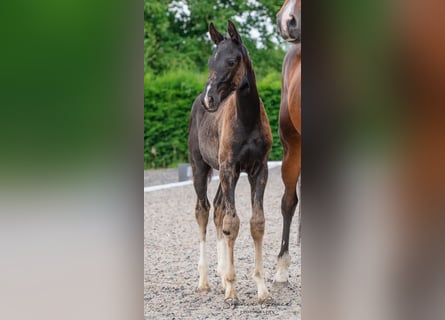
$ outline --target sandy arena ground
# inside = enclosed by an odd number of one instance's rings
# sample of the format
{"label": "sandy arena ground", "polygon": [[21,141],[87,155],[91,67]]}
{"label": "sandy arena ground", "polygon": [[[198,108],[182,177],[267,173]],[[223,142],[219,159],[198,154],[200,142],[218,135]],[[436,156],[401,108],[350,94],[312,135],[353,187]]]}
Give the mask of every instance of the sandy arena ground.
{"label": "sandy arena ground", "polygon": [[[273,304],[261,307],[257,302],[257,289],[252,277],[254,265],[254,249],[250,231],[249,221],[251,213],[250,202],[250,187],[246,176],[240,178],[236,191],[236,208],[241,221],[239,235],[235,244],[235,269],[237,276],[236,286],[240,303],[235,309],[224,303],[224,297],[219,278],[216,273],[216,238],[212,207],[207,230],[207,249],[209,268],[210,293],[200,294],[195,291],[198,283],[198,273],[197,266],[199,255],[198,227],[195,218],[194,210],[196,197],[192,185],[184,186],[145,193],[144,200],[145,242],[144,246],[145,272],[144,297],[145,319],[301,319],[301,253],[297,243],[297,233],[296,218],[291,228],[290,251],[292,262],[290,269],[290,280],[287,287],[277,288],[272,285],[276,267],[276,260],[281,240],[282,220],[280,210],[280,204],[283,188],[280,176],[280,167],[269,169],[269,178],[265,193],[264,204],[266,219],[266,230],[264,238],[264,267],[266,274],[266,284],[273,297]],[[177,179],[177,172],[173,169],[149,171],[144,172],[145,186],[173,182]],[[219,181],[211,181],[208,192],[209,201],[212,203]]]}

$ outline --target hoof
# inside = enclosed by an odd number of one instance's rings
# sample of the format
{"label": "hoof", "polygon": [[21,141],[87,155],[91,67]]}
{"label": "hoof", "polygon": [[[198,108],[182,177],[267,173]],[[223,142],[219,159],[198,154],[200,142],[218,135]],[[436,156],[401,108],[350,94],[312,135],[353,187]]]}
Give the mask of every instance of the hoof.
{"label": "hoof", "polygon": [[206,293],[210,292],[211,290],[209,285],[207,285],[200,287],[198,286],[196,290],[196,292],[205,294]]}
{"label": "hoof", "polygon": [[287,270],[279,269],[275,275],[273,283],[288,283],[289,279],[289,273]]}
{"label": "hoof", "polygon": [[239,299],[236,297],[232,298],[228,298],[224,299],[224,307],[227,309],[235,309],[240,303]]}
{"label": "hoof", "polygon": [[259,297],[258,301],[260,305],[261,304],[263,306],[268,306],[273,305],[275,301],[272,296],[268,295],[267,297],[260,299]]}
{"label": "hoof", "polygon": [[283,256],[278,258],[277,263],[277,270],[274,278],[274,282],[288,282],[289,276],[289,268],[291,261],[289,254],[286,252]]}
{"label": "hoof", "polygon": [[267,289],[265,290],[259,291],[258,294],[258,300],[259,304],[261,304],[269,298],[270,298],[270,295]]}
{"label": "hoof", "polygon": [[273,288],[276,289],[280,289],[287,288],[289,284],[289,281],[283,281],[285,282],[278,281],[274,281],[272,285]]}

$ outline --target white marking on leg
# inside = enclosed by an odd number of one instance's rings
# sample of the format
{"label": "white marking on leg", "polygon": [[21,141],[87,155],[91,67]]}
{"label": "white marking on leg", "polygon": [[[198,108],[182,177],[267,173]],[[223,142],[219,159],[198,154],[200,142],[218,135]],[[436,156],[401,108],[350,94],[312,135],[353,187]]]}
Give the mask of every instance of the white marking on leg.
{"label": "white marking on leg", "polygon": [[217,273],[221,278],[223,288],[225,288],[225,278],[224,278],[226,270],[227,264],[227,251],[226,244],[224,238],[220,238],[222,239],[217,240],[217,258],[218,264],[217,269]]}
{"label": "white marking on leg", "polygon": [[211,84],[208,84],[206,88],[206,94],[205,92],[204,102],[207,108],[208,107],[209,107],[208,97],[208,93],[211,88]]}
{"label": "white marking on leg", "polygon": [[[233,298],[233,292],[235,291],[234,286],[234,282],[228,281],[224,281],[225,285],[225,298]],[[235,295],[236,297],[236,294]]]}
{"label": "white marking on leg", "polygon": [[217,272],[218,270],[218,275],[222,275],[226,271],[227,259],[227,253],[226,244],[224,239],[219,239],[221,240],[217,240],[217,251],[218,263],[218,267]]}
{"label": "white marking on leg", "polygon": [[205,250],[205,241],[201,241],[200,244],[200,256],[198,266],[199,276],[199,280],[198,289],[203,290],[207,289],[209,288],[208,279],[208,263]]}
{"label": "white marking on leg", "polygon": [[258,291],[258,300],[262,302],[263,301],[268,298],[269,294],[268,290],[265,284],[264,272],[261,272],[259,276],[254,275],[254,279],[257,285]]}
{"label": "white marking on leg", "polygon": [[268,299],[269,294],[268,290],[265,284],[265,278],[264,271],[260,263],[257,263],[256,266],[255,271],[253,275],[253,279],[255,280],[257,286],[258,292],[258,300],[260,301],[264,301],[267,297]]}
{"label": "white marking on leg", "polygon": [[258,299],[261,303],[269,297],[269,293],[265,284],[265,275],[263,266],[262,247],[262,241],[257,241],[259,242],[255,242],[255,268],[253,276],[253,278],[256,283],[258,291]]}
{"label": "white marking on leg", "polygon": [[236,277],[234,266],[234,257],[233,253],[234,245],[234,240],[229,240],[226,238],[225,240],[226,244],[227,256],[226,254],[227,260],[227,264],[225,276],[225,298],[237,298],[237,295],[235,287]]}
{"label": "white marking on leg", "polygon": [[289,277],[289,268],[291,261],[289,254],[287,252],[280,258],[278,258],[277,265],[277,273],[276,273],[274,281],[277,282],[287,282]]}

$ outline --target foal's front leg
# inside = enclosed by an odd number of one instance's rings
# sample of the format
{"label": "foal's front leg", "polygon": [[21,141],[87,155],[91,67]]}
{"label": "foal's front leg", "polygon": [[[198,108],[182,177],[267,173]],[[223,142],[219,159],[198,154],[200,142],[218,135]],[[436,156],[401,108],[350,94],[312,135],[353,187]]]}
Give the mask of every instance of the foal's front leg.
{"label": "foal's front leg", "polygon": [[199,276],[198,291],[203,292],[208,292],[210,289],[208,278],[208,265],[206,253],[206,230],[208,222],[210,206],[207,196],[207,184],[208,174],[210,170],[210,167],[201,163],[196,164],[195,161],[192,161],[193,178],[193,182],[197,198],[195,210],[195,217],[199,227],[200,253],[198,265]]}
{"label": "foal's front leg", "polygon": [[225,212],[222,224],[222,230],[227,247],[227,262],[226,271],[224,276],[225,282],[225,299],[234,299],[234,301],[238,301],[235,286],[234,254],[234,247],[235,241],[238,235],[240,220],[236,212],[235,205],[235,189],[236,183],[239,177],[239,171],[232,165],[227,164],[220,166],[220,177],[223,196],[223,200],[225,203]]}
{"label": "foal's front leg", "polygon": [[249,180],[251,188],[252,216],[250,222],[251,235],[254,241],[255,251],[255,267],[253,277],[257,285],[258,291],[258,301],[261,303],[269,297],[269,293],[265,284],[265,278],[263,264],[262,246],[265,227],[265,220],[263,208],[263,198],[268,176],[268,169],[266,163],[255,177],[249,174]]}

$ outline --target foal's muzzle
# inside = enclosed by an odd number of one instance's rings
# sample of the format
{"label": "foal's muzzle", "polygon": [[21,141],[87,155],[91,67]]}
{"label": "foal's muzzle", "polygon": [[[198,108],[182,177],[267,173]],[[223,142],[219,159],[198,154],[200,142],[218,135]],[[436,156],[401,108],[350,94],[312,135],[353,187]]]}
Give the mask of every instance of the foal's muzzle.
{"label": "foal's muzzle", "polygon": [[215,98],[211,95],[206,95],[208,96],[203,95],[201,101],[202,105],[207,112],[214,112],[218,110],[219,103],[216,103]]}
{"label": "foal's muzzle", "polygon": [[217,111],[218,108],[220,103],[220,98],[216,89],[217,85],[216,84],[209,81],[206,86],[204,93],[201,97],[201,101],[203,106],[205,110],[209,112],[213,112]]}

